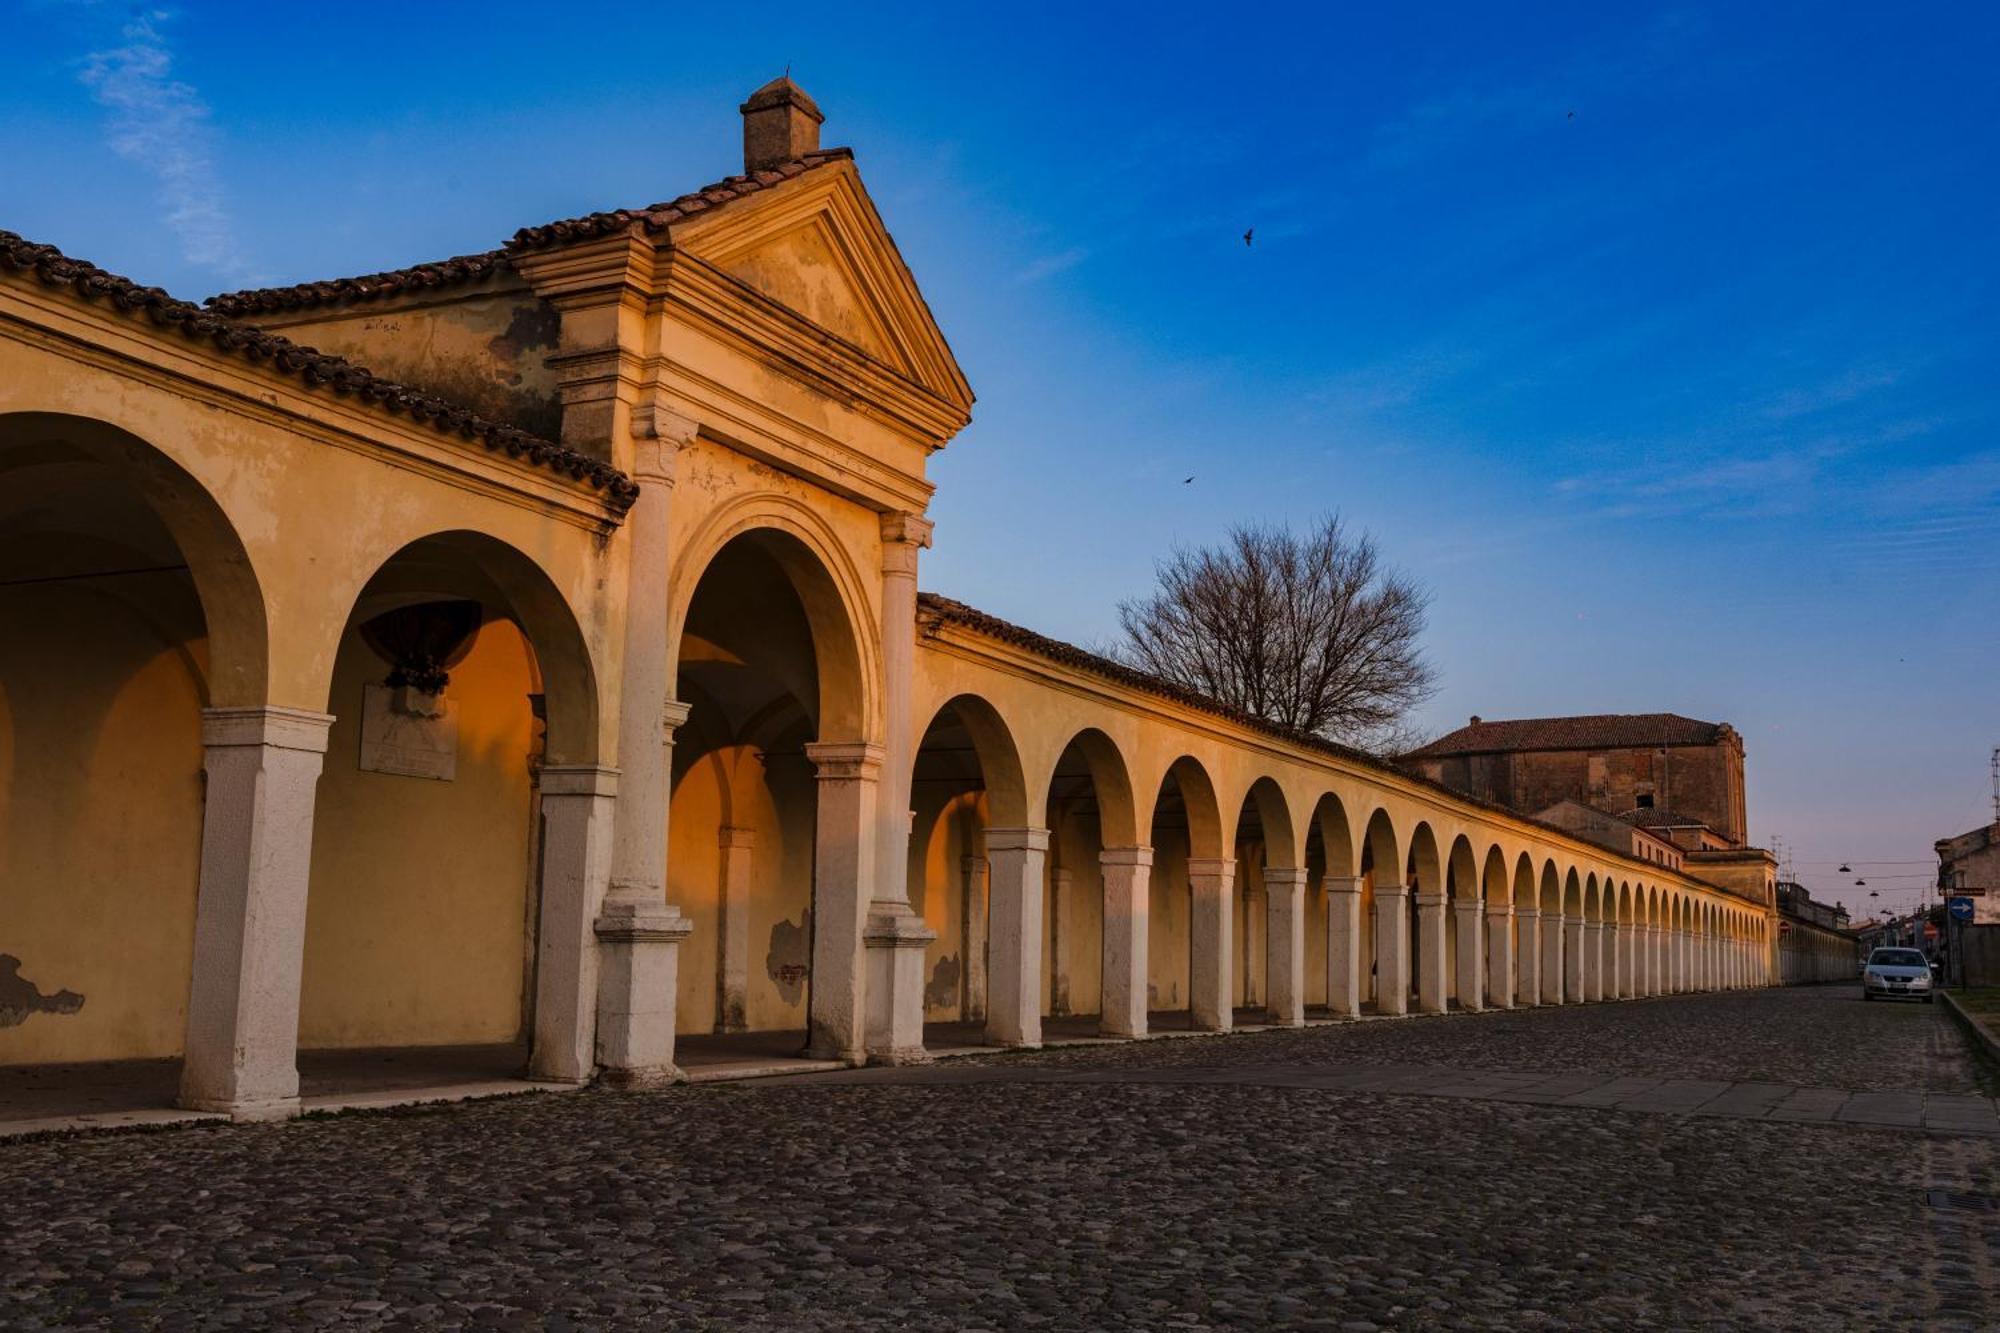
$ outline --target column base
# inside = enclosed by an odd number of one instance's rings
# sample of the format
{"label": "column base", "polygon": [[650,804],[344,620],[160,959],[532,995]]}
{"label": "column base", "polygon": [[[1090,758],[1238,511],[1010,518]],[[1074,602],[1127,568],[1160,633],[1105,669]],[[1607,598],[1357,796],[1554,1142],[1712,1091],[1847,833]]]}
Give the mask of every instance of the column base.
{"label": "column base", "polygon": [[693,931],[690,921],[653,891],[635,890],[614,885],[593,928],[600,952],[597,1058],[601,1080],[612,1087],[666,1086],[682,1077],[674,1062],[677,1008],[678,946]]}
{"label": "column base", "polygon": [[645,1090],[669,1087],[688,1081],[685,1072],[674,1064],[637,1067],[604,1067],[596,1080],[599,1086],[617,1090]]}
{"label": "column base", "polygon": [[177,1105],[184,1110],[224,1114],[237,1123],[252,1123],[288,1120],[300,1116],[302,1107],[299,1097],[293,1097],[251,1102],[244,1102],[183,1096],[177,1099]]}
{"label": "column base", "polygon": [[915,1065],[931,1061],[923,1046],[924,962],[927,947],[937,935],[915,912],[900,904],[872,912],[863,929],[866,972],[865,1062],[872,1064]]}

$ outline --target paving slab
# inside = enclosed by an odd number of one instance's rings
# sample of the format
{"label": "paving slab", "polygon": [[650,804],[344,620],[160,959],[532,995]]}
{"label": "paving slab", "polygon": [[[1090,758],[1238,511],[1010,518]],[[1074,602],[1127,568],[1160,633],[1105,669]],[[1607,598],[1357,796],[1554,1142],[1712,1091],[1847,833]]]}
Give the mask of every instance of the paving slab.
{"label": "paving slab", "polygon": [[1619,1109],[1665,1113],[1683,1113],[1690,1112],[1717,1098],[1729,1089],[1729,1083],[1717,1081],[1668,1079],[1616,1102]]}
{"label": "paving slab", "polygon": [[1699,1108],[1701,1114],[1730,1116],[1748,1118],[1761,1118],[1781,1104],[1797,1090],[1788,1085],[1769,1083],[1746,1082],[1732,1084],[1721,1094]]}

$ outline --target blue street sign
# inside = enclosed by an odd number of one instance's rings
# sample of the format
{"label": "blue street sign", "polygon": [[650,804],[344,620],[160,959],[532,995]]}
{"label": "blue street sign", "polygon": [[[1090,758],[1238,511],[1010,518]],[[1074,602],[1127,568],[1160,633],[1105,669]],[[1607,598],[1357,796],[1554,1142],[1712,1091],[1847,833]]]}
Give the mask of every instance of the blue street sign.
{"label": "blue street sign", "polygon": [[1970,922],[1974,915],[1974,904],[1970,898],[1962,897],[1954,897],[1949,900],[1948,909],[1951,917],[1961,922]]}

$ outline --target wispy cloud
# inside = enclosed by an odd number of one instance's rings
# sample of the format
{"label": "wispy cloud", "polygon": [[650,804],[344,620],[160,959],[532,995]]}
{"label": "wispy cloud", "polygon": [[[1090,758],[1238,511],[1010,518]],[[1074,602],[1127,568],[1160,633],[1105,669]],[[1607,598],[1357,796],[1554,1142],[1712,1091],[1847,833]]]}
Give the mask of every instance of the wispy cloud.
{"label": "wispy cloud", "polygon": [[1089,250],[1083,247],[1071,247],[1058,252],[1042,256],[1025,265],[1015,276],[1016,282],[1026,284],[1040,281],[1072,269],[1084,261],[1089,256]]}
{"label": "wispy cloud", "polygon": [[84,58],[80,78],[107,114],[108,142],[115,152],[156,178],[166,210],[166,219],[187,261],[235,278],[248,276],[211,152],[214,137],[209,106],[194,87],[173,78],[173,53],[165,29],[173,15],[156,9],[133,16],[120,31],[120,44],[91,52]]}

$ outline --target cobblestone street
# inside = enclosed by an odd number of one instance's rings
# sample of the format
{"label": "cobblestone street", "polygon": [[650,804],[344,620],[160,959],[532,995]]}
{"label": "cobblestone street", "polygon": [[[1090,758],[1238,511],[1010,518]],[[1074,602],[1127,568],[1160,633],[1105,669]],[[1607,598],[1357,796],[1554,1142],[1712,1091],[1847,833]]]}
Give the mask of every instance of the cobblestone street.
{"label": "cobblestone street", "polygon": [[0,1231],[0,1325],[159,1327],[1207,1328],[1698,1328],[1987,1327],[2000,1291],[2000,1214],[1927,1204],[1926,1190],[2000,1197],[2000,1139],[1977,1134],[1516,1103],[1479,1094],[1427,1096],[1302,1085],[1319,1071],[1426,1066],[1520,1074],[1594,1074],[1959,1096],[1993,1092],[1947,1014],[1927,1005],[1865,1005],[1842,986],[1079,1048],[894,1070],[628,1094],[539,1095],[446,1109],[0,1145],[11,1203]]}

